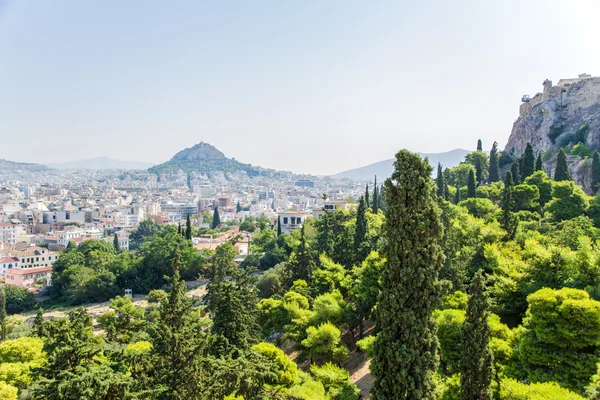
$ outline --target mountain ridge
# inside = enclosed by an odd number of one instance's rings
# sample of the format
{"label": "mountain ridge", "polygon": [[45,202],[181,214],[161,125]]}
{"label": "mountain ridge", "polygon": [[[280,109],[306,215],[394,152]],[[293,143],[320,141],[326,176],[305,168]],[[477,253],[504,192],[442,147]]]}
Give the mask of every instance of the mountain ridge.
{"label": "mountain ridge", "polygon": [[97,157],[93,158],[59,163],[50,163],[44,164],[48,167],[61,170],[72,169],[76,170],[81,169],[97,170],[114,169],[132,170],[139,169],[144,170],[156,165],[152,163],[137,161],[127,161],[114,159],[107,157]]}
{"label": "mountain ridge", "polygon": [[[392,158],[364,166],[340,172],[329,177],[336,179],[349,179],[357,181],[371,181],[376,174],[382,180],[391,176],[393,169],[393,163],[396,159]],[[458,165],[470,151],[462,149],[454,149],[447,152],[435,153],[417,153],[423,158],[428,158],[432,167],[436,168],[439,161],[445,169]]]}

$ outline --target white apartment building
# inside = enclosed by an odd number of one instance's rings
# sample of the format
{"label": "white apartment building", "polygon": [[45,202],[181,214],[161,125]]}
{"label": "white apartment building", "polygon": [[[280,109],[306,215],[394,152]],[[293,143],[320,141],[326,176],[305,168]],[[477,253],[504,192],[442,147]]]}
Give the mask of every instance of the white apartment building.
{"label": "white apartment building", "polygon": [[15,224],[7,222],[0,222],[0,241],[7,245],[13,245],[17,243],[20,236],[26,232],[22,224]]}
{"label": "white apartment building", "polygon": [[281,226],[281,233],[287,234],[296,229],[301,229],[302,225],[306,218],[310,218],[312,215],[309,213],[301,211],[286,211],[278,213],[278,219]]}

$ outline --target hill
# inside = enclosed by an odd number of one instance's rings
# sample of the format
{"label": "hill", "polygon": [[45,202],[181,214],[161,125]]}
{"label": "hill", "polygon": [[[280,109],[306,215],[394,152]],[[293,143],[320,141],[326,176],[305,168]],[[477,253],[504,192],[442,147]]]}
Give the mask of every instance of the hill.
{"label": "hill", "polygon": [[16,162],[0,159],[0,170],[9,171],[24,171],[35,172],[44,171],[49,169],[47,166],[39,164],[31,163]]}
{"label": "hill", "polygon": [[[341,172],[331,176],[333,178],[338,179],[342,179],[346,178],[358,181],[371,181],[376,174],[382,180],[391,176],[393,169],[394,159],[389,159],[362,167]],[[461,149],[456,149],[447,152],[439,153],[418,153],[421,157],[429,159],[429,163],[435,168],[439,161],[446,169],[457,165],[464,160],[469,151]]]}
{"label": "hill", "polygon": [[47,166],[57,169],[88,169],[93,170],[116,169],[128,170],[137,169],[146,169],[155,165],[152,163],[133,161],[124,161],[103,157],[96,158],[60,163],[47,164]]}
{"label": "hill", "polygon": [[536,154],[541,152],[546,172],[553,175],[556,164],[556,156],[560,148],[563,148],[568,158],[570,174],[576,183],[582,185],[588,193],[592,193],[591,165],[590,157],[594,150],[600,150],[600,77],[593,77],[582,73],[578,78],[562,79],[554,86],[550,80],[543,81],[543,92],[531,97],[523,96],[519,111],[519,115],[513,125],[512,131],[504,151],[508,155],[507,159],[522,156],[527,144],[531,143]]}
{"label": "hill", "polygon": [[174,155],[169,161],[152,167],[148,169],[149,172],[158,174],[168,172],[176,172],[180,170],[184,172],[197,172],[209,175],[214,172],[230,173],[243,171],[250,176],[259,176],[265,169],[247,164],[241,163],[232,158],[227,158],[223,153],[213,146],[207,143],[201,142],[191,147],[183,150]]}

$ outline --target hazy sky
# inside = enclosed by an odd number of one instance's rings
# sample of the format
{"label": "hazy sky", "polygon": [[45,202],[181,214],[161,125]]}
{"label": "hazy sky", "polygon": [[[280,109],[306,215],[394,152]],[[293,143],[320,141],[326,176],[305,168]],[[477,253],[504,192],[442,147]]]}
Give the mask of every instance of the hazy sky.
{"label": "hazy sky", "polygon": [[0,158],[19,161],[56,162],[104,156],[120,159],[158,162],[167,160],[176,152],[203,140],[214,145],[230,157],[264,167],[321,174],[333,173],[389,158],[401,148],[424,152],[438,152],[458,148],[473,148],[480,137],[488,150],[494,140],[505,146],[523,94],[540,92],[545,77],[555,81],[584,72],[599,75],[600,2],[596,0],[411,1],[391,0],[154,1],[142,0],[63,1],[0,1]]}

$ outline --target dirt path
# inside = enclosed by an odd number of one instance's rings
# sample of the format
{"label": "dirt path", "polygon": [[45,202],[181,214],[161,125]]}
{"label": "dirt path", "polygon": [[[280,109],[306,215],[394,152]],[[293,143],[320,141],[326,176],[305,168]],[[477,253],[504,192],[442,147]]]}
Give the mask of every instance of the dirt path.
{"label": "dirt path", "polygon": [[365,353],[356,352],[352,352],[347,360],[344,362],[343,367],[350,372],[350,378],[351,382],[357,385],[360,389],[361,399],[370,399],[370,391],[373,384],[373,379],[371,376],[369,367],[370,365],[370,360],[366,358]]}

